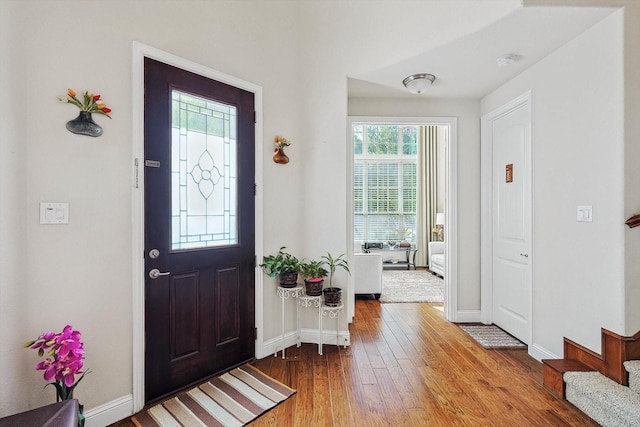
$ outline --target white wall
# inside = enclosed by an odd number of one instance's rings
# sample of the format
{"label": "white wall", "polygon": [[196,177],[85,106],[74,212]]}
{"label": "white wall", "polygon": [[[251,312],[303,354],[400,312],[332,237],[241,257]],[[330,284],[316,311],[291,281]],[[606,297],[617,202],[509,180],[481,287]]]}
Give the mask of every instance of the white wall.
{"label": "white wall", "polygon": [[[533,191],[534,203],[533,226],[533,344],[562,356],[562,338],[566,336],[596,351],[600,351],[600,328],[604,327],[620,333],[624,332],[624,241],[623,209],[624,205],[623,62],[622,11],[607,18],[483,99],[481,108],[484,115],[528,90],[533,88]],[[593,219],[592,223],[576,222],[577,205],[593,205]]]}
{"label": "white wall", "polygon": [[[16,4],[6,4],[6,13],[0,12],[0,53],[3,63],[0,73],[0,108],[2,124],[0,128],[0,206],[0,343],[11,343],[11,346],[0,344],[0,370],[3,374],[2,384],[11,385],[0,387],[0,415],[12,413],[24,407],[28,393],[25,387],[13,386],[24,381],[23,375],[28,365],[22,344],[28,340],[25,318],[27,305],[26,290],[26,245],[24,244],[26,232],[25,203],[23,195],[26,191],[26,184],[24,178],[26,145],[22,135],[23,118],[32,114],[27,111],[27,100],[23,91],[15,83],[20,77],[25,57],[20,50],[18,30],[20,23],[13,19]],[[29,108],[37,110],[32,113],[37,117],[44,111],[31,101]],[[4,58],[12,57],[13,67],[8,67]]]}
{"label": "white wall", "polygon": [[413,99],[377,99],[349,98],[348,113],[351,116],[420,117],[458,117],[458,123],[458,249],[458,311],[480,311],[480,218],[478,214],[480,207],[480,103],[475,100],[438,100],[417,97]]}
{"label": "white wall", "polygon": [[[640,80],[637,78],[640,74],[640,3],[636,1],[626,0],[625,5],[624,28],[624,110],[624,136],[625,140],[624,153],[624,221],[632,216],[640,213],[640,168],[637,163],[640,158]],[[629,229],[625,227],[625,260],[625,327],[624,334],[630,336],[640,331],[640,264],[637,257],[640,252],[640,228]]]}

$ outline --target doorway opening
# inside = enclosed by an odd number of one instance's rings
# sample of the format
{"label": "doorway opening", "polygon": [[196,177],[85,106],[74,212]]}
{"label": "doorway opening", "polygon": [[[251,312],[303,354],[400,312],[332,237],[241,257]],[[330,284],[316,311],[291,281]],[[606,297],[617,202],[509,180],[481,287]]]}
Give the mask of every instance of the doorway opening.
{"label": "doorway opening", "polygon": [[[456,269],[451,267],[456,265],[456,217],[456,136],[457,118],[448,118],[349,117],[348,207],[348,248],[351,255],[363,252],[380,251],[383,257],[383,266],[388,269],[427,267],[429,263],[429,241],[439,241],[446,254],[440,274],[444,277],[444,304],[446,319],[455,320],[457,278]],[[355,300],[355,293],[352,286],[349,305],[351,310]]]}

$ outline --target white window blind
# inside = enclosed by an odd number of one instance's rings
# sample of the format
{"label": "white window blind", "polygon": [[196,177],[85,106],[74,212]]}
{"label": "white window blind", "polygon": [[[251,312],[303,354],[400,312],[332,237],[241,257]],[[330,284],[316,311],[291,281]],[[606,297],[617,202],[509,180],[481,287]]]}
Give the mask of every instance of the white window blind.
{"label": "white window blind", "polygon": [[411,241],[416,234],[416,204],[417,140],[418,130],[417,126],[409,126],[370,124],[353,124],[354,165],[354,240],[361,242],[396,242],[406,240]]}

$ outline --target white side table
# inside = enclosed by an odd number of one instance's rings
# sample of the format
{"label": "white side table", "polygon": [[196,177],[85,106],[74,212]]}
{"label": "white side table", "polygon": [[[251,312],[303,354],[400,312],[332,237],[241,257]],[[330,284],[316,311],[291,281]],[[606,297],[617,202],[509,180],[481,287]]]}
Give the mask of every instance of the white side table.
{"label": "white side table", "polygon": [[[322,295],[316,296],[303,295],[298,298],[298,305],[304,307],[315,307],[318,311],[318,328],[321,337],[321,310],[320,310],[322,299]],[[298,312],[298,332],[300,337],[300,317]],[[321,355],[320,344],[320,340],[318,350]],[[300,340],[298,340],[298,348],[300,345]]]}
{"label": "white side table", "polygon": [[[303,295],[304,291],[304,287],[302,285],[298,285],[295,287],[289,288],[278,286],[277,291],[278,296],[281,298],[281,319],[282,323],[281,336],[282,359],[286,358],[285,357],[285,303],[284,301],[290,298],[297,298]],[[299,335],[299,307],[297,304],[296,309],[297,323],[298,327],[296,340],[298,345],[300,340]],[[275,358],[278,352],[277,346],[274,355]]]}
{"label": "white side table", "polygon": [[[345,305],[341,304],[337,306],[331,306],[323,305],[320,310],[323,316],[319,316],[320,318],[320,335],[319,354],[322,355],[322,336],[323,332],[322,323],[322,318],[327,315],[329,318],[336,319],[336,345],[339,346],[339,323],[340,313],[344,310],[344,306]],[[345,346],[346,349],[346,343]]]}

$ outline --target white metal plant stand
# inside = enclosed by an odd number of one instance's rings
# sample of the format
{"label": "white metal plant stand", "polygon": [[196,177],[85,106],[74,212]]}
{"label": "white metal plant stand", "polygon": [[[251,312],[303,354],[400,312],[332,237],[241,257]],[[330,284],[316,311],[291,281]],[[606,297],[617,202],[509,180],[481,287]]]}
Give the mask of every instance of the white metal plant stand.
{"label": "white metal plant stand", "polygon": [[[300,306],[305,307],[315,307],[318,311],[318,331],[321,336],[321,311],[320,309],[322,300],[322,296],[313,296],[305,295],[298,298],[298,302]],[[299,315],[298,317],[298,332],[300,332]],[[320,345],[319,343],[319,348],[319,354],[321,354]]]}
{"label": "white metal plant stand", "polygon": [[[304,294],[304,287],[301,285],[297,285],[296,287],[290,288],[278,286],[277,291],[278,296],[281,298],[281,320],[282,324],[281,335],[281,340],[282,358],[285,359],[285,300],[292,298],[298,298]],[[296,305],[297,329],[297,335],[296,340],[298,347],[300,344],[299,315],[299,305]],[[277,346],[273,357],[277,356],[278,350]]]}
{"label": "white metal plant stand", "polygon": [[[322,347],[323,343],[322,338],[323,333],[322,320],[325,315],[332,319],[336,319],[336,344],[338,347],[340,342],[339,337],[339,324],[340,313],[344,310],[344,306],[345,305],[341,304],[337,306],[331,306],[323,305],[320,310],[323,316],[319,316],[320,318],[320,335],[319,354],[322,355]],[[346,349],[346,344],[344,346]]]}

